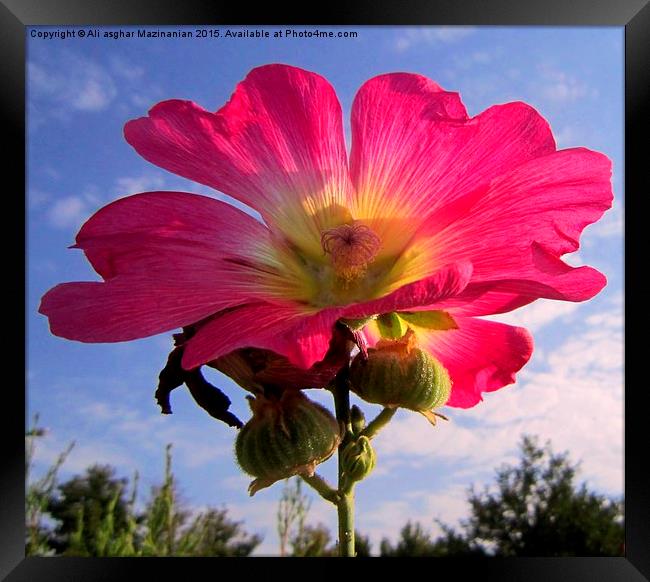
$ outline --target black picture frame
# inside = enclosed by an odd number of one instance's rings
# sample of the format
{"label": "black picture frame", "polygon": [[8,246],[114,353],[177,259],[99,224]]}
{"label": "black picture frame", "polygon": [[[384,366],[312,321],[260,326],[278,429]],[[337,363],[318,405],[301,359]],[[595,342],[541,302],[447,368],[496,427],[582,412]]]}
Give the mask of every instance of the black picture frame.
{"label": "black picture frame", "polygon": [[[33,25],[206,24],[484,25],[625,26],[625,189],[627,196],[625,216],[625,360],[626,380],[625,403],[625,558],[438,559],[420,563],[426,576],[464,578],[476,575],[485,580],[543,580],[638,581],[650,579],[650,481],[646,467],[648,434],[644,403],[648,380],[634,381],[641,374],[644,321],[648,321],[642,301],[647,297],[647,286],[643,280],[648,236],[641,234],[644,217],[639,200],[650,193],[650,181],[646,157],[648,114],[650,99],[650,6],[647,0],[454,0],[434,1],[426,0],[330,2],[307,13],[293,5],[263,4],[254,7],[209,1],[138,0],[122,3],[94,0],[2,0],[0,7],[0,54],[3,85],[1,91],[5,170],[13,179],[14,188],[6,187],[3,201],[12,211],[6,212],[3,231],[8,235],[4,256],[21,256],[14,250],[25,237],[25,210],[18,193],[25,185],[25,27]],[[194,572],[201,576],[223,576],[223,562],[208,562],[208,558],[190,560],[179,558],[156,559],[24,558],[24,418],[16,413],[26,404],[19,386],[24,383],[25,343],[19,331],[24,329],[24,313],[5,302],[4,370],[18,370],[18,380],[7,374],[4,383],[3,452],[0,488],[0,578],[8,581],[152,579],[160,576],[187,580]],[[310,571],[294,560],[278,562],[266,557],[246,561],[246,574],[297,571],[307,577]],[[357,560],[347,564],[345,575],[359,575],[380,565],[383,571],[404,571],[398,560]],[[25,277],[14,275],[4,279],[12,287],[9,296],[25,296]],[[336,575],[342,566],[335,560],[320,560],[318,573]],[[236,560],[225,564],[237,568],[242,564]]]}

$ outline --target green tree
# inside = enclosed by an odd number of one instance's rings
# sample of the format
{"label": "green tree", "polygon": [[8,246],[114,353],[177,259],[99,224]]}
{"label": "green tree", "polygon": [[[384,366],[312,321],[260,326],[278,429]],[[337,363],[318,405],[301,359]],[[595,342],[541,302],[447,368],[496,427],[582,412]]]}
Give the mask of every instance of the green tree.
{"label": "green tree", "polygon": [[412,524],[410,520],[400,531],[400,537],[396,545],[392,546],[390,542],[387,538],[382,539],[380,546],[380,555],[383,557],[411,557],[434,556],[434,545],[429,534],[423,528],[418,522]]}
{"label": "green tree", "polygon": [[[300,534],[291,539],[292,554],[290,555],[300,557],[339,557],[339,552],[336,540],[333,540],[329,530],[324,524],[319,524],[315,526],[306,525],[302,530]],[[371,545],[368,537],[355,530],[355,549],[357,557],[367,557],[371,556]]]}
{"label": "green tree", "polygon": [[256,535],[249,536],[243,529],[241,522],[233,522],[228,518],[226,509],[219,510],[211,508],[197,515],[190,521],[191,513],[179,499],[171,463],[171,445],[167,445],[165,477],[163,484],[152,491],[152,497],[142,518],[145,532],[140,549],[140,555],[157,556],[210,556],[214,557],[247,556],[261,543],[262,539]]}
{"label": "green tree", "polygon": [[198,556],[244,557],[250,555],[255,548],[263,541],[260,536],[247,534],[243,529],[242,523],[232,521],[228,518],[226,509],[217,509],[211,508],[195,517],[193,521],[183,535],[190,538],[192,551],[189,555]]}
{"label": "green tree", "polygon": [[[201,513],[192,512],[179,499],[176,482],[172,469],[171,445],[167,445],[165,475],[162,485],[152,488],[150,498],[143,511],[136,511],[138,475],[136,470],[129,499],[124,498],[129,479],[115,477],[115,469],[109,466],[94,466],[56,487],[56,472],[63,462],[72,445],[60,457],[44,478],[34,483],[29,483],[29,472],[33,456],[33,438],[45,434],[35,426],[26,433],[28,491],[26,509],[27,532],[26,547],[28,555],[60,554],[74,556],[247,556],[260,544],[261,537],[245,533],[241,522],[230,521],[226,509],[209,508]],[[45,517],[55,524],[47,527]]]}
{"label": "green tree", "polygon": [[381,543],[381,556],[429,556],[433,557],[482,555],[507,556],[617,556],[623,554],[624,533],[622,500],[615,500],[589,491],[584,483],[578,488],[575,483],[578,466],[570,462],[568,453],[554,454],[549,443],[540,448],[535,437],[525,436],[520,444],[520,463],[516,466],[504,466],[496,471],[496,484],[479,493],[472,487],[468,496],[471,512],[470,518],[462,522],[460,532],[437,520],[444,533],[434,541],[419,523],[408,523],[401,531],[399,540],[394,547],[386,538]]}
{"label": "green tree", "polygon": [[612,499],[589,491],[584,483],[578,488],[575,483],[578,466],[570,462],[568,453],[554,454],[549,441],[541,448],[534,437],[525,436],[521,444],[521,459],[518,467],[507,466],[497,470],[496,491],[486,488],[481,494],[472,489],[469,496],[471,516],[464,526],[466,539],[494,547],[494,556],[617,556],[623,554],[624,533],[623,516],[623,501]]}
{"label": "green tree", "polygon": [[129,530],[127,501],[123,496],[128,480],[115,478],[115,469],[109,466],[94,465],[86,469],[83,475],[75,477],[59,485],[55,493],[50,497],[47,507],[50,516],[58,522],[52,533],[50,544],[57,553],[82,556],[101,556],[106,554],[108,539],[125,533]]}
{"label": "green tree", "polygon": [[430,533],[425,530],[421,524],[417,522],[413,523],[409,521],[402,529],[395,547],[385,538],[381,541],[380,552],[381,557],[433,557],[456,556],[487,555],[482,548],[472,545],[463,536],[458,534],[452,529],[442,523],[438,522],[443,531],[443,535],[433,540]]}

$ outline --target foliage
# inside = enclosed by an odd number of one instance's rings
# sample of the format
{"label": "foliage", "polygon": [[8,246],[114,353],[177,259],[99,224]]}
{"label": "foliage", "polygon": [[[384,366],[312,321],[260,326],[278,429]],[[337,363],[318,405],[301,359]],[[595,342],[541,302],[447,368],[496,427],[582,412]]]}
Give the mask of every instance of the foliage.
{"label": "foliage", "polygon": [[128,512],[127,503],[122,494],[128,480],[115,478],[115,469],[109,466],[94,465],[86,469],[84,475],[78,475],[59,485],[55,493],[48,499],[47,510],[51,517],[58,522],[51,535],[50,544],[57,553],[78,556],[105,556],[110,550],[108,544],[115,536],[121,537],[128,528],[127,516]]}
{"label": "foliage", "polygon": [[[141,513],[136,510],[138,472],[134,476],[130,498],[124,498],[129,479],[115,477],[115,468],[96,465],[86,469],[85,473],[56,486],[56,474],[71,446],[42,479],[28,486],[26,555],[112,556],[247,556],[262,542],[259,536],[246,534],[241,523],[230,520],[226,509],[209,508],[195,515],[180,501],[172,468],[171,445],[167,445],[165,475],[162,485],[152,488],[150,499]],[[44,434],[34,428],[26,433],[29,471],[34,450],[32,438]],[[44,515],[56,524],[48,528],[44,524]]]}
{"label": "foliage", "polygon": [[418,523],[409,522],[401,529],[399,541],[393,547],[387,539],[383,539],[380,546],[380,555],[384,557],[434,557],[453,556],[486,555],[480,547],[474,547],[464,538],[442,524],[444,536],[433,541],[429,533]]}
{"label": "foliage", "polygon": [[[339,555],[337,544],[327,527],[323,524],[311,525],[306,525],[306,520],[311,504],[311,500],[302,490],[302,481],[298,476],[293,479],[286,480],[279,504],[277,516],[281,556],[304,557],[327,557]],[[369,538],[355,531],[356,556],[361,557],[370,556],[370,545]],[[287,552],[290,545],[291,552]]]}
{"label": "foliage", "polygon": [[586,484],[576,488],[574,481],[578,467],[569,461],[568,453],[554,454],[549,443],[544,447],[539,447],[535,438],[527,436],[522,439],[519,466],[506,466],[496,471],[496,490],[488,488],[478,494],[472,487],[468,499],[471,509],[471,517],[462,524],[461,533],[439,522],[444,534],[433,542],[419,524],[407,524],[396,546],[383,539],[381,546],[381,556],[457,556],[480,555],[509,556],[618,556],[623,554],[624,535],[622,502],[588,491]]}
{"label": "foliage", "polygon": [[573,483],[579,466],[570,463],[568,453],[554,454],[549,443],[543,448],[538,446],[536,439],[528,436],[522,440],[520,465],[516,467],[504,467],[497,472],[496,493],[487,489],[480,494],[472,490],[469,498],[472,514],[465,526],[467,536],[494,546],[494,554],[501,556],[617,556],[623,554],[624,533],[623,518],[623,503],[589,491],[584,483],[577,489]]}
{"label": "foliage", "polygon": [[43,517],[47,510],[48,502],[56,486],[58,471],[73,448],[74,442],[70,443],[66,449],[62,452],[48,469],[43,477],[34,482],[30,481],[35,450],[35,439],[44,437],[46,433],[45,429],[38,427],[39,415],[35,414],[31,428],[25,432],[26,448],[26,465],[25,469],[26,489],[25,507],[26,511],[26,555],[30,556],[37,555],[48,555],[54,552],[48,545],[48,531],[43,522]]}

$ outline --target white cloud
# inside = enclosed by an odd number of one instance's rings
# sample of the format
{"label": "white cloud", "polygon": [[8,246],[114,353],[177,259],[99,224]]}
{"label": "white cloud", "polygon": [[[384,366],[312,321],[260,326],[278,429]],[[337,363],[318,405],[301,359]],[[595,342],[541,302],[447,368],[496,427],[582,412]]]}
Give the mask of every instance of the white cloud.
{"label": "white cloud", "polygon": [[60,229],[78,229],[101,204],[100,192],[97,186],[93,185],[87,185],[80,195],[67,196],[54,201],[49,208],[46,214],[49,223],[54,227]]}
{"label": "white cloud", "polygon": [[572,147],[577,147],[581,145],[585,142],[585,138],[580,130],[572,126],[565,126],[553,133],[558,147],[560,149]]}
{"label": "white cloud", "polygon": [[33,209],[41,208],[51,200],[52,196],[49,192],[34,188],[30,188],[27,195],[28,203],[29,207]]}
{"label": "white cloud", "polygon": [[79,227],[87,217],[88,213],[88,208],[87,203],[81,196],[70,196],[58,200],[52,205],[48,212],[48,217],[50,224],[56,228],[65,229],[72,227]]}
{"label": "white cloud", "polygon": [[623,237],[624,231],[624,212],[621,205],[615,203],[613,208],[607,212],[601,220],[587,228],[586,232],[590,235],[587,241],[588,245],[593,244],[593,238],[596,237],[600,238]]}
{"label": "white cloud", "polygon": [[142,78],[145,72],[144,68],[122,58],[114,55],[110,60],[110,66],[112,71],[117,75],[128,80],[136,80]]}
{"label": "white cloud", "polygon": [[407,464],[423,458],[438,462],[458,463],[474,476],[498,465],[506,457],[513,454],[516,442],[522,434],[538,434],[543,441],[550,438],[556,451],[568,449],[574,461],[582,460],[582,477],[599,490],[619,495],[623,489],[623,346],[621,309],[617,308],[587,318],[584,328],[547,355],[544,372],[521,374],[517,384],[485,396],[484,402],[469,410],[447,409],[451,421],[432,428],[422,418],[403,416],[393,421],[377,439],[378,455],[400,459]]}
{"label": "white cloud", "polygon": [[586,83],[574,76],[546,64],[538,66],[539,74],[539,78],[533,82],[535,92],[553,103],[566,103],[573,102],[586,97],[596,97],[598,93],[596,89],[589,87]]}
{"label": "white cloud", "polygon": [[393,46],[397,52],[403,52],[417,46],[426,45],[432,46],[441,43],[445,44],[457,42],[476,32],[476,27],[458,26],[447,26],[443,27],[406,28],[398,33]]}
{"label": "white cloud", "polygon": [[[435,536],[441,533],[432,520],[438,518],[452,526],[468,516],[467,489],[473,483],[478,489],[493,481],[495,469],[504,464],[517,464],[517,445],[524,434],[538,435],[541,443],[550,439],[556,452],[568,450],[572,462],[581,462],[577,482],[586,481],[590,488],[612,495],[620,495],[623,490],[623,378],[622,293],[613,298],[608,309],[585,318],[580,330],[555,349],[549,351],[543,372],[520,373],[518,384],[484,396],[484,402],[469,410],[446,409],[450,422],[442,422],[434,428],[418,415],[401,412],[383,431],[375,441],[380,466],[391,466],[390,474],[400,470],[412,472],[414,481],[423,478],[430,481],[436,466],[440,473],[430,488],[412,489],[391,503],[378,505],[373,511],[368,530],[376,544],[382,536],[395,541],[407,520],[418,521]],[[547,312],[546,308],[527,315],[529,322],[539,326],[570,312],[562,309]],[[370,478],[383,479],[383,472],[376,471]]]}
{"label": "white cloud", "polygon": [[486,65],[493,62],[496,56],[500,55],[502,51],[499,49],[489,51],[485,50],[480,50],[469,52],[463,52],[453,57],[453,61],[456,68],[466,70],[476,66]]}
{"label": "white cloud", "polygon": [[160,175],[150,174],[144,174],[139,176],[125,177],[118,178],[115,183],[114,191],[117,198],[119,198],[142,192],[159,190],[165,188],[165,181]]}
{"label": "white cloud", "polygon": [[541,299],[511,312],[497,315],[489,316],[485,318],[491,320],[527,328],[532,332],[536,331],[558,319],[563,322],[568,321],[570,317],[581,305],[578,303]]}
{"label": "white cloud", "polygon": [[54,67],[47,57],[38,62],[30,61],[28,65],[28,89],[31,99],[42,102],[46,107],[38,108],[41,112],[47,107],[51,107],[51,113],[60,117],[64,117],[75,111],[94,112],[105,110],[117,95],[117,89],[112,77],[104,68],[87,58],[71,52],[62,52]]}
{"label": "white cloud", "polygon": [[[119,466],[121,471],[126,470],[134,470],[136,466],[132,457],[123,449],[109,441],[98,441],[92,442],[76,442],[61,469],[61,473],[67,475],[75,473],[82,473],[89,467],[96,464]],[[36,443],[33,461],[37,470],[36,475],[44,474],[43,468],[52,466],[72,441],[72,439],[64,442],[55,433],[47,434],[47,438],[39,439]]]}

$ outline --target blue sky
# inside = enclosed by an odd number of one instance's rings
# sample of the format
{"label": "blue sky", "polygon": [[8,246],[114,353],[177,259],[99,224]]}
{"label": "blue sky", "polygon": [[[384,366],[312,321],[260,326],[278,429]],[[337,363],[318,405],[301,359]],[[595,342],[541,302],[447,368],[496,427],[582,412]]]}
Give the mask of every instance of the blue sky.
{"label": "blue sky", "polygon": [[[95,211],[115,198],[146,190],[179,190],[222,197],[219,193],[166,172],[146,162],[123,140],[122,127],[127,120],[144,115],[153,104],[169,98],[189,99],[212,111],[225,104],[236,84],[254,67],[275,61],[317,71],[332,83],[342,103],[346,125],[356,88],[375,74],[398,71],[416,72],[432,78],[448,90],[459,91],[471,116],[496,103],[520,100],[531,104],[549,121],[560,148],[583,146],[605,153],[613,160],[615,205],[600,222],[585,229],[580,251],[564,258],[572,265],[590,264],[608,276],[608,287],[594,299],[580,304],[543,300],[495,319],[529,328],[535,339],[535,354],[514,385],[484,396],[486,400],[471,410],[444,409],[451,421],[432,428],[423,417],[402,410],[376,440],[379,467],[357,489],[357,528],[370,535],[376,551],[383,536],[394,540],[407,519],[416,519],[436,534],[435,516],[452,523],[467,514],[466,489],[492,482],[495,467],[515,460],[521,434],[536,434],[581,462],[580,478],[600,493],[623,494],[623,28],[515,27],[322,27],[358,32],[355,39],[236,39],[216,38],[164,39],[32,38],[28,32],[27,350],[28,414],[38,412],[50,435],[39,443],[36,470],[41,472],[72,439],[78,443],[61,473],[63,479],[95,462],[112,464],[126,477],[139,468],[142,495],[162,478],[165,443],[174,443],[174,462],[184,498],[194,507],[225,504],[233,517],[244,520],[246,529],[265,535],[259,554],[278,553],[275,518],[281,487],[279,483],[250,499],[245,491],[249,479],[238,470],[232,454],[234,430],[209,418],[181,388],[172,393],[173,416],[161,416],[153,398],[159,372],[171,347],[171,333],[122,344],[81,344],[51,336],[46,319],[37,313],[41,295],[59,282],[97,279],[81,252],[67,249],[81,224]],[[243,390],[211,370],[206,375],[230,394],[235,414],[249,418]],[[308,521],[325,523],[335,532],[335,509],[315,496]],[[320,473],[335,482],[335,461],[321,465]],[[309,395],[330,407],[330,397],[321,391]],[[362,404],[369,418],[380,408]],[[62,27],[38,27],[36,31],[57,31]]]}

